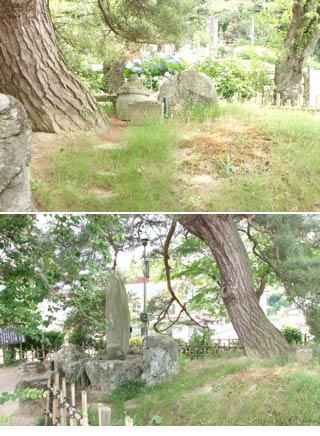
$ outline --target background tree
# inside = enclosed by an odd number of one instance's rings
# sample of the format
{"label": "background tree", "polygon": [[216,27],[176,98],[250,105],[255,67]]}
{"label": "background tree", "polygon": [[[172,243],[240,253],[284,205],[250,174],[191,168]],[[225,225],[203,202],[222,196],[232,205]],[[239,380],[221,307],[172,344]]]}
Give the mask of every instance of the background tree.
{"label": "background tree", "polygon": [[281,333],[273,326],[261,309],[254,287],[253,275],[249,259],[236,227],[230,215],[185,215],[178,219],[182,225],[190,232],[204,241],[209,247],[212,252],[220,271],[220,286],[222,298],[233,326],[246,351],[248,356],[257,358],[270,357],[277,355],[287,355],[289,348]]}
{"label": "background tree", "polygon": [[276,66],[275,79],[276,93],[280,93],[282,100],[293,99],[297,96],[297,86],[301,83],[303,75],[303,68],[308,57],[313,54],[320,38],[320,6],[318,0],[293,0],[292,13],[292,20],[287,34],[285,38],[280,56]]}

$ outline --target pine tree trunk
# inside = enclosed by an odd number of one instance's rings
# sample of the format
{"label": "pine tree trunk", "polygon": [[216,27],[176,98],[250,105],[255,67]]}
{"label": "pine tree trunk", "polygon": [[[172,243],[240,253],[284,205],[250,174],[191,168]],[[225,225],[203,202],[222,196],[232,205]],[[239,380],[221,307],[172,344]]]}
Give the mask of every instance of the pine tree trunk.
{"label": "pine tree trunk", "polygon": [[290,348],[283,336],[268,319],[261,308],[255,291],[252,270],[246,250],[235,225],[230,215],[202,215],[183,215],[179,220],[184,227],[193,234],[203,240],[210,248],[218,265],[221,277],[221,294],[232,324],[249,357],[254,358],[267,358],[281,355],[286,357]]}
{"label": "pine tree trunk", "polygon": [[298,92],[297,88],[301,84],[303,76],[303,69],[306,61],[313,53],[320,38],[320,6],[318,0],[294,0],[293,5],[293,14],[291,23],[286,37],[283,46],[282,52],[276,66],[275,77],[276,93],[281,94],[281,100],[285,101],[289,99],[295,100]]}
{"label": "pine tree trunk", "polygon": [[58,44],[45,0],[0,0],[0,92],[14,96],[23,104],[33,124],[33,129],[37,131],[52,132],[96,129],[94,130],[108,129],[108,122],[97,103],[87,90],[70,70]]}

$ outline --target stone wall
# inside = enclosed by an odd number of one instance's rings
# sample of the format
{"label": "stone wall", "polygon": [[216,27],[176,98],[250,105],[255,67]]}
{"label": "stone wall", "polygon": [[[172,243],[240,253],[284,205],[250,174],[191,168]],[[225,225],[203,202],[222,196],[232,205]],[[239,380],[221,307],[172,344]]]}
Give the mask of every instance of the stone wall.
{"label": "stone wall", "polygon": [[21,103],[11,96],[0,94],[0,212],[25,212],[32,211],[32,207],[30,183],[31,140],[32,136],[31,124]]}

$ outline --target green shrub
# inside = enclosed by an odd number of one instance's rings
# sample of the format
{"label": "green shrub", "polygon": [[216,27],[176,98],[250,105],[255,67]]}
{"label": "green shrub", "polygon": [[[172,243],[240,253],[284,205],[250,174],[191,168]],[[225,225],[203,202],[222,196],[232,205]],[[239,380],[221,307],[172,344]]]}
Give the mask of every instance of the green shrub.
{"label": "green shrub", "polygon": [[26,343],[22,345],[24,349],[36,348],[41,346],[43,343],[46,347],[55,349],[60,348],[64,341],[64,335],[62,332],[54,331],[39,331],[33,336],[26,336]]}
{"label": "green shrub", "polygon": [[129,347],[132,346],[142,346],[143,339],[140,337],[136,337],[138,338],[130,338],[129,341]]}
{"label": "green shrub", "polygon": [[204,354],[205,354],[205,348],[208,347],[213,347],[211,336],[212,336],[213,332],[208,330],[203,330],[200,332],[195,332],[191,337],[189,343],[192,347],[191,348],[191,354],[199,355]]}
{"label": "green shrub", "polygon": [[276,53],[271,50],[266,48],[267,47],[257,46],[254,47],[250,46],[242,46],[237,48],[235,51],[235,55],[240,58],[244,60],[257,60],[270,64],[275,64],[277,60],[277,56]]}
{"label": "green shrub", "polygon": [[208,59],[200,63],[195,66],[196,70],[204,73],[212,79],[216,88],[218,95],[224,99],[229,100],[237,93],[241,99],[251,98],[254,94],[254,89],[249,85],[247,73],[245,69],[238,60],[230,58],[228,59],[222,59],[218,60]]}
{"label": "green shrub", "polygon": [[229,100],[236,94],[238,94],[240,99],[248,99],[255,95],[258,92],[263,92],[265,86],[272,86],[273,83],[272,78],[268,73],[268,69],[266,64],[257,60],[250,62],[241,62],[241,60],[236,58],[230,58],[228,59],[207,59],[195,66],[196,70],[202,72],[211,78],[216,88],[218,95],[224,99]]}
{"label": "green shrub", "polygon": [[295,342],[297,344],[301,344],[302,342],[302,335],[300,330],[294,327],[286,326],[281,330],[281,331],[283,335],[289,344],[291,345]]}

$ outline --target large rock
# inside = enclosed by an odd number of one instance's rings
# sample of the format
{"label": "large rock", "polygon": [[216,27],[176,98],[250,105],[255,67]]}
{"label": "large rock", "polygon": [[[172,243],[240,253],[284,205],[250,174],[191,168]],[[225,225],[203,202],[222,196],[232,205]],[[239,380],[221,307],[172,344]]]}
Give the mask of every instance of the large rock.
{"label": "large rock", "polygon": [[212,105],[218,104],[217,94],[212,82],[209,77],[202,73],[191,70],[188,70],[181,72],[165,81],[160,88],[158,100],[162,103],[165,96],[169,98],[169,110],[171,114],[182,111],[185,108],[193,104]]}
{"label": "large rock", "polygon": [[54,359],[55,368],[59,371],[61,375],[66,377],[67,382],[71,383],[75,383],[77,385],[86,386],[89,382],[85,370],[85,366],[86,362],[90,359],[88,355],[82,351],[80,347],[72,344],[65,344],[54,354],[53,361]]}
{"label": "large rock", "polygon": [[170,337],[164,336],[149,336],[144,339],[143,346],[143,362],[142,366],[143,370],[142,379],[147,385],[155,385],[169,380],[175,377],[179,372],[179,350],[177,342]]}
{"label": "large rock", "polygon": [[129,380],[140,380],[142,370],[141,365],[141,356],[134,355],[124,361],[122,360],[102,360],[94,358],[87,362],[85,367],[86,373],[90,382],[92,389],[102,390],[106,392],[110,392],[123,383]]}
{"label": "large rock", "polygon": [[106,314],[107,332],[106,336],[107,344],[107,357],[111,360],[125,360],[128,352],[130,332],[130,316],[128,304],[128,298],[124,284],[121,278],[114,272],[110,270],[110,273],[107,284],[106,295]]}
{"label": "large rock", "polygon": [[0,94],[0,212],[23,212],[32,211],[32,207],[30,183],[31,139],[32,135],[31,123],[21,103],[11,96]]}

